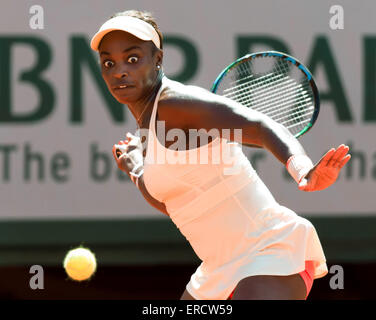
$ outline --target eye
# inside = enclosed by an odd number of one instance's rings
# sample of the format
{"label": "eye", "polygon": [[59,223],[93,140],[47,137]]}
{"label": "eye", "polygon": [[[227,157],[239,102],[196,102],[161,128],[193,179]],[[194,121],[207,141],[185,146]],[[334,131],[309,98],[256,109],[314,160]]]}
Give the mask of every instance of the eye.
{"label": "eye", "polygon": [[103,62],[104,67],[109,68],[113,66],[114,64],[111,60],[107,60]]}
{"label": "eye", "polygon": [[132,56],[128,58],[128,63],[132,63],[131,64],[139,62],[138,61],[138,57],[134,56]]}

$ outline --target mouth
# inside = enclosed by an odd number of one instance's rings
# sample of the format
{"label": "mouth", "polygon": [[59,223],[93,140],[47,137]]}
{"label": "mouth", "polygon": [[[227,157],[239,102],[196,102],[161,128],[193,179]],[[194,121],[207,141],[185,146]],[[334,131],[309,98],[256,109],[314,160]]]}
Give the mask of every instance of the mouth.
{"label": "mouth", "polygon": [[133,86],[129,84],[120,84],[122,85],[118,85],[114,87],[113,86],[113,90],[120,90],[132,88]]}

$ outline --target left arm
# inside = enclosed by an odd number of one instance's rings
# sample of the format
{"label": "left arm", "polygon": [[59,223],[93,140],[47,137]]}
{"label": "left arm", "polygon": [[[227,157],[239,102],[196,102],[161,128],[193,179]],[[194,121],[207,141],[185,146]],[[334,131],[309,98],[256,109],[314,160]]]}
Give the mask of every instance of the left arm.
{"label": "left arm", "polygon": [[[289,171],[297,182],[301,190],[308,191],[322,190],[334,183],[338,176],[340,170],[351,157],[347,153],[349,148],[342,144],[337,150],[332,149],[314,166],[306,154],[305,150],[296,138],[282,125],[261,113],[246,107],[230,99],[213,94],[203,89],[189,86],[189,94],[181,93],[160,102],[159,111],[161,117],[169,123],[169,127],[179,128],[204,129],[208,132],[214,128],[218,130],[221,137],[224,129],[230,129],[230,140],[246,145],[255,145],[267,149],[280,161],[289,167]],[[234,129],[242,129],[240,138],[234,134]],[[296,168],[300,172],[293,172]],[[295,163],[298,167],[292,168]],[[297,161],[288,161],[294,159]]]}
{"label": "left arm", "polygon": [[[203,128],[207,132],[215,128],[221,138],[225,138],[248,146],[253,145],[261,147],[268,150],[280,161],[285,164],[292,155],[297,154],[306,154],[302,146],[294,136],[283,126],[265,115],[232,100],[209,92],[209,91],[196,87],[190,86],[185,86],[188,93],[174,93],[174,96],[159,101],[158,113],[161,120],[165,120],[168,124],[168,128],[186,128],[199,130]],[[230,137],[224,137],[222,133],[230,131]],[[241,135],[235,134],[235,130],[241,130]]]}

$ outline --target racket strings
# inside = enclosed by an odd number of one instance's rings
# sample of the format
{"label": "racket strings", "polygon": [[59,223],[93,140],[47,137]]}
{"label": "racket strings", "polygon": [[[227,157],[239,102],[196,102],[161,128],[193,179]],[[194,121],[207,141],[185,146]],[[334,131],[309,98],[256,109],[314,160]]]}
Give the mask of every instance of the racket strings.
{"label": "racket strings", "polygon": [[[288,79],[290,83],[295,81],[286,74],[286,70],[280,70],[281,74],[271,73],[258,77],[252,81],[246,81],[240,85],[232,85],[237,82],[246,80],[250,78],[254,77],[254,75],[250,76],[230,82],[230,88],[222,90],[226,97],[233,98],[243,92],[249,93],[251,89],[252,96],[256,96],[257,93],[259,98],[263,96],[259,92],[274,92],[267,89],[272,88],[278,88],[282,89],[283,88],[276,86],[281,82]],[[242,77],[245,72],[251,72],[252,67],[251,66],[246,69],[241,68],[241,72],[237,72],[236,78]],[[241,90],[234,90],[239,88]],[[288,82],[285,82],[286,86]],[[260,86],[259,84],[263,84]],[[251,65],[250,63],[247,64]],[[234,76],[231,77],[234,78]]]}
{"label": "racket strings", "polygon": [[[258,72],[253,72],[254,67],[253,60],[249,60],[251,61],[244,62],[238,65],[234,71],[236,75],[232,77],[233,81],[228,84],[229,89],[226,89],[222,92],[230,91],[236,92],[235,88],[241,89],[248,84],[250,79],[255,78],[253,81],[252,82],[256,84],[260,82],[268,83],[268,78],[270,79],[269,83],[273,84],[278,78],[284,79],[285,78],[289,78],[287,75],[289,71],[289,66],[279,60],[270,73],[254,78],[254,77],[262,73]],[[235,84],[239,82],[245,82],[239,85]],[[268,70],[270,70],[270,66],[267,67]],[[272,63],[269,61],[269,65]]]}
{"label": "racket strings", "polygon": [[[273,60],[273,66],[272,71],[265,74],[253,72],[254,65],[251,62],[243,63],[236,67],[234,72],[228,75],[228,84],[224,90],[225,96],[265,114],[290,129],[298,127],[304,128],[306,123],[309,122],[314,112],[313,102],[311,88],[307,81],[303,81],[298,82],[289,75],[290,67],[287,62],[278,59],[276,63]],[[294,130],[299,133],[299,128]]]}
{"label": "racket strings", "polygon": [[[303,89],[303,85],[294,83],[290,84],[294,80],[288,79],[284,84],[289,84],[277,88],[264,94],[258,94],[261,92],[266,90],[262,90],[258,92],[256,90],[252,92],[257,97],[255,98],[245,94],[243,95],[231,96],[231,98],[247,106],[251,106],[255,110],[265,113],[270,116],[274,114],[279,111],[279,115],[284,109],[291,109],[291,103],[300,104],[304,107],[310,104],[306,102],[311,100],[307,91]],[[245,92],[249,92],[256,87],[252,84],[249,84],[249,89],[245,90]],[[280,91],[284,90],[285,96],[281,99]],[[291,91],[292,94],[286,95],[287,91]],[[288,90],[286,89],[293,85],[293,87]],[[295,115],[299,113],[297,112],[292,114]],[[230,97],[230,94],[225,96]],[[263,88],[264,86],[260,87]]]}
{"label": "racket strings", "polygon": [[281,78],[281,75],[278,75],[272,78],[269,74],[267,80],[264,75],[256,80],[247,82],[242,84],[242,88],[239,90],[226,89],[224,96],[228,97],[228,98],[240,100],[243,94],[244,97],[253,97],[253,103],[256,103],[264,97],[270,96],[270,93],[283,89],[288,89],[285,87],[294,81],[287,77]]}
{"label": "racket strings", "polygon": [[[296,112],[290,112],[280,113],[278,114],[279,118],[275,117],[274,120],[278,122],[284,122],[281,120],[288,118],[288,120],[290,120],[301,119],[302,115],[302,114],[301,110],[297,110]],[[302,105],[302,106],[306,106],[308,108],[304,109],[308,111],[307,114],[312,114],[313,112],[311,111],[315,108],[308,103],[306,105]],[[288,114],[285,116],[283,115]],[[296,115],[298,116],[295,116]]]}
{"label": "racket strings", "polygon": [[[265,90],[270,87],[272,87],[273,83],[277,84],[285,80],[286,79],[281,76],[283,75],[275,75],[274,80],[275,81],[271,81],[269,78],[273,75],[271,74],[267,74],[269,75],[262,76],[256,79],[249,81],[245,81],[245,82],[241,84],[228,89],[223,90],[223,92],[227,97],[231,98],[232,95],[236,95],[243,92],[248,92],[249,89],[256,89],[260,88],[259,84],[262,83],[266,85],[262,87],[266,89]],[[267,85],[270,84],[270,86]]]}
{"label": "racket strings", "polygon": [[267,113],[271,115],[277,112],[281,113],[285,110],[291,109],[291,104],[298,104],[296,108],[299,108],[299,106],[305,104],[311,100],[307,94],[302,94],[301,96],[291,95],[287,95],[282,97],[278,97],[275,99],[270,99],[270,103],[267,102],[262,104],[256,105],[257,104],[248,103],[245,101],[244,105],[250,106],[255,110],[260,112]]}
{"label": "racket strings", "polygon": [[292,93],[289,96],[295,95],[296,97],[300,96],[309,95],[306,91],[301,88],[302,86],[293,82],[292,80],[288,80],[278,86],[279,85],[271,86],[274,88],[273,90],[267,89],[264,90],[262,85],[261,90],[256,90],[252,92],[252,96],[245,95],[236,97],[232,97],[235,99],[239,99],[239,102],[248,102],[250,107],[251,105],[255,109],[262,109],[262,105],[263,106],[267,104],[270,105],[274,101],[279,99],[283,91],[286,97],[288,92]]}
{"label": "racket strings", "polygon": [[[266,110],[254,109],[258,111],[266,114],[274,119],[276,119],[276,115],[277,116],[288,114],[297,114],[299,111],[299,114],[301,114],[301,110],[296,111],[298,112],[292,113],[291,106],[289,103],[289,101],[284,102],[286,103],[280,105],[276,105],[273,109],[274,110]],[[301,104],[302,107],[308,106],[310,108],[311,103],[308,98],[305,104]]]}
{"label": "racket strings", "polygon": [[[308,98],[303,99],[299,99],[295,101],[295,107],[290,109],[293,112],[288,112],[288,115],[283,117],[275,118],[275,121],[283,123],[289,130],[295,127],[299,127],[298,129],[299,131],[304,128],[306,123],[309,122],[314,112],[313,99],[313,95],[311,87],[304,77],[303,85],[301,80],[299,83],[300,87],[297,93],[300,91],[301,94],[308,94]],[[275,68],[276,72],[288,73],[290,70],[290,65],[284,60],[279,59],[277,63]],[[281,113],[279,116],[286,114]],[[282,121],[287,118],[286,122]],[[305,87],[306,90],[301,89]]]}
{"label": "racket strings", "polygon": [[229,83],[230,87],[231,86],[229,89],[225,89],[225,91],[227,90],[231,90],[233,88],[237,87],[236,83],[244,81],[246,81],[255,77],[255,75],[253,74],[249,75],[244,76],[246,77],[241,77],[240,79],[240,77]]}
{"label": "racket strings", "polygon": [[[311,119],[307,119],[303,120],[297,123],[295,123],[291,125],[286,126],[286,128],[290,130],[291,131],[290,129],[299,125],[299,129],[300,128],[304,127],[303,128],[306,126],[304,124],[311,121],[309,120]],[[297,130],[300,131],[300,129]]]}

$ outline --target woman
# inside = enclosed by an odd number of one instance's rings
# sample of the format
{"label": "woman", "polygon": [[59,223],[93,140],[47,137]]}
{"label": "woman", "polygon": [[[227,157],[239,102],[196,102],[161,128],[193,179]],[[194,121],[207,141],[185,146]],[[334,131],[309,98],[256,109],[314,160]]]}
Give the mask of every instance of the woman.
{"label": "woman", "polygon": [[[347,146],[341,145],[337,149],[333,148],[314,166],[301,145],[286,129],[269,118],[230,100],[194,86],[189,86],[167,79],[162,72],[163,50],[163,37],[150,14],[133,10],[117,14],[110,18],[93,37],[91,43],[92,49],[99,52],[102,75],[112,95],[122,104],[126,104],[136,120],[138,127],[147,131],[147,144],[140,138],[128,133],[126,139],[113,146],[113,154],[119,168],[128,173],[147,201],[156,208],[169,216],[187,239],[202,262],[188,283],[181,299],[247,299],[306,299],[315,278],[323,277],[327,272],[326,262],[317,233],[310,222],[277,203],[267,188],[260,179],[243,153],[239,144],[260,146],[273,153],[276,158],[283,163],[303,191],[315,191],[324,189],[334,183],[341,169],[350,158]],[[226,149],[231,151],[231,163],[213,156],[213,151]],[[203,154],[210,154],[206,162],[180,161],[194,158]],[[201,137],[190,135],[194,131],[204,133]],[[242,134],[235,134],[235,128]]]}

